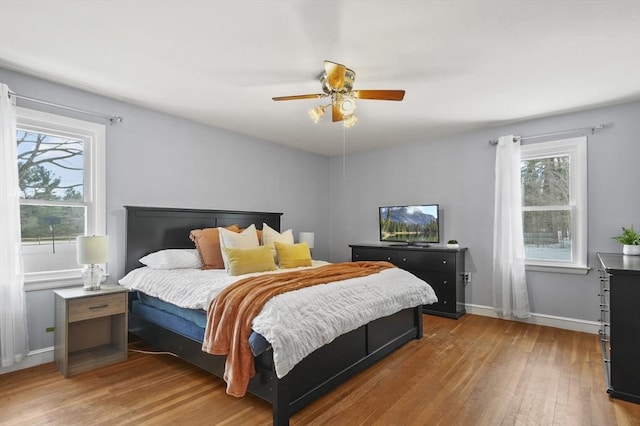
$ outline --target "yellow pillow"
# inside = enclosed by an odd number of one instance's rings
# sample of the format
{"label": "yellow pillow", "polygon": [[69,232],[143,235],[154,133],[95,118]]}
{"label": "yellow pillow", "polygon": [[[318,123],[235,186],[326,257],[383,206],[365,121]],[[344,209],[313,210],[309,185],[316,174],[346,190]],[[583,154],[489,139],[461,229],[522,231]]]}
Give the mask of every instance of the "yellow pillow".
{"label": "yellow pillow", "polygon": [[[220,247],[239,248],[256,248],[260,246],[256,231],[256,227],[253,224],[238,233],[233,232],[219,227]],[[229,262],[226,253],[222,250],[222,257],[225,269],[229,271]]]}
{"label": "yellow pillow", "polygon": [[235,276],[256,272],[271,271],[276,270],[276,268],[270,248],[266,246],[261,246],[257,248],[240,248],[222,247],[228,261],[228,274]]}
{"label": "yellow pillow", "polygon": [[275,241],[274,243],[277,253],[278,260],[280,268],[292,268],[312,265],[310,250],[306,242],[295,244],[286,244]]}

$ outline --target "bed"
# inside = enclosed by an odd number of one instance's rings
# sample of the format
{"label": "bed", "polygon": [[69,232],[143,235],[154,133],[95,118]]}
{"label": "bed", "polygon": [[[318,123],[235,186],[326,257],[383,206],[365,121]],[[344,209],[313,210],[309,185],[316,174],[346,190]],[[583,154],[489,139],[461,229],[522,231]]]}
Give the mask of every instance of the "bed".
{"label": "bed", "polygon": [[[247,391],[272,404],[273,425],[287,425],[292,415],[318,398],[412,340],[423,338],[421,304],[372,321],[336,338],[304,358],[283,377],[279,378],[276,374],[273,351],[269,346],[254,358],[256,374],[249,382]],[[245,228],[253,224],[260,226],[264,223],[273,229],[280,230],[281,213],[126,206],[126,251],[125,274],[143,266],[138,260],[146,255],[164,249],[193,248],[193,243],[189,238],[189,232],[193,229],[223,227],[235,224]],[[145,293],[131,291],[129,295],[129,332],[163,350],[172,352],[189,362],[219,377],[223,376],[225,368],[225,357],[202,352],[202,340],[198,338],[200,326],[186,323],[191,330],[185,330],[185,320],[172,315],[169,310],[157,306],[145,299]],[[158,320],[157,314],[164,316],[166,320]]]}

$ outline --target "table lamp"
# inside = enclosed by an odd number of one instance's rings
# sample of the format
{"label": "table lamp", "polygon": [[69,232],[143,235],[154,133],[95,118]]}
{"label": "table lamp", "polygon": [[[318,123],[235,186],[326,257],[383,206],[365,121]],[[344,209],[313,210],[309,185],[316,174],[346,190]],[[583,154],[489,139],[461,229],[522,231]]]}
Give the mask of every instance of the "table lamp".
{"label": "table lamp", "polygon": [[86,266],[82,271],[83,285],[83,290],[99,290],[103,275],[103,271],[99,265],[106,262],[108,258],[108,236],[81,236],[77,237],[77,263]]}
{"label": "table lamp", "polygon": [[299,243],[306,242],[310,250],[314,248],[314,244],[315,236],[314,232],[301,232],[300,231],[298,241],[299,239]]}

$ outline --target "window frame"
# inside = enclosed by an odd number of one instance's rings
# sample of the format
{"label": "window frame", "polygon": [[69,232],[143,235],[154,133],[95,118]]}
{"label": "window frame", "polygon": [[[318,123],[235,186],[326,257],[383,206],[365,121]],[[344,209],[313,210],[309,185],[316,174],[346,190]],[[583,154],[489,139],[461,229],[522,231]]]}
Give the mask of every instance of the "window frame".
{"label": "window frame", "polygon": [[[570,156],[570,198],[568,207],[561,207],[572,212],[572,261],[556,261],[533,259],[525,259],[526,269],[536,271],[584,274],[588,273],[588,238],[587,167],[587,136],[521,145],[521,160],[528,160],[561,156]],[[541,210],[539,206],[524,207],[524,188],[523,190],[523,212]],[[544,210],[558,210],[558,206],[544,206]]]}
{"label": "window frame", "polygon": [[[106,125],[26,108],[17,107],[16,129],[34,132],[50,133],[62,135],[83,140],[83,202],[19,200],[21,205],[33,205],[82,206],[86,207],[85,226],[85,234],[106,235]],[[25,290],[29,291],[62,287],[76,284],[82,285],[81,268],[79,264],[77,268],[25,273]]]}

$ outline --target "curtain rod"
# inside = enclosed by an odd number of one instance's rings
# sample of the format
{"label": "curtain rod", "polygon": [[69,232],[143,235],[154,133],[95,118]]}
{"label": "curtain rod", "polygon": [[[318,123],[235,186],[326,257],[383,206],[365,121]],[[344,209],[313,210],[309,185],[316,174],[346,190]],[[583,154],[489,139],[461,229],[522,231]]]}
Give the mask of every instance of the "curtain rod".
{"label": "curtain rod", "polygon": [[[582,132],[587,130],[591,131],[591,134],[594,134],[596,130],[605,129],[608,126],[605,124],[599,124],[594,126],[556,132],[529,136],[514,136],[513,141],[514,142],[522,141],[528,139],[539,138],[543,137],[554,136],[563,134],[574,133]],[[498,145],[498,139],[488,141],[490,145]]]}
{"label": "curtain rod", "polygon": [[79,113],[93,116],[101,118],[106,119],[113,125],[115,123],[121,123],[124,119],[120,116],[113,116],[105,114],[89,111],[55,103],[33,98],[18,94],[14,92],[9,92],[9,96],[13,96],[17,99],[33,102],[46,105]]}

